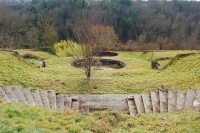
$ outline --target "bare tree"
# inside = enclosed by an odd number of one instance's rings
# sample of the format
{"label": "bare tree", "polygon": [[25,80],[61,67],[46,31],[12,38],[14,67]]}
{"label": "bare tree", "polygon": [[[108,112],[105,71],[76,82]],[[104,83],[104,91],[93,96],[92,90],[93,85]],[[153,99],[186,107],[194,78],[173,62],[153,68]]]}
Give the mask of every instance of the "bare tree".
{"label": "bare tree", "polygon": [[96,25],[91,27],[91,31],[93,36],[92,40],[97,46],[96,45],[96,50],[103,51],[113,49],[111,48],[117,47],[117,46],[119,42],[118,38],[115,32],[113,27],[112,26]]}
{"label": "bare tree", "polygon": [[93,36],[92,31],[91,33],[91,28],[92,26],[88,19],[83,19],[78,22],[80,23],[77,23],[74,27],[75,38],[77,42],[81,45],[82,53],[82,60],[84,65],[83,66],[85,73],[88,79],[89,77],[90,79],[92,72],[92,63],[95,55],[96,45],[92,40]]}

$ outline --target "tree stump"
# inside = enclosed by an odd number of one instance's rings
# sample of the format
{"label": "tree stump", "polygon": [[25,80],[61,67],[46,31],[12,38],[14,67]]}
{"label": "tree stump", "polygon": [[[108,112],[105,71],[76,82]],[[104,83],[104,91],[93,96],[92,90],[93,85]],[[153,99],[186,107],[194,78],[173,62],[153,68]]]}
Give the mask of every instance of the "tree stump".
{"label": "tree stump", "polygon": [[156,61],[154,59],[152,62],[151,60],[151,65],[152,69],[156,69],[157,70],[159,68],[157,67],[161,65]]}

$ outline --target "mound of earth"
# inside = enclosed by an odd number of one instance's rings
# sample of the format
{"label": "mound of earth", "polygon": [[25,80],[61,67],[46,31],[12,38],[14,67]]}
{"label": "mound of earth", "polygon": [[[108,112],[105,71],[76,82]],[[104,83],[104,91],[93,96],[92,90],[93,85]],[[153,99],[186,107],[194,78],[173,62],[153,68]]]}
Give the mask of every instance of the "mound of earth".
{"label": "mound of earth", "polygon": [[[118,60],[104,59],[94,59],[92,62],[92,67],[93,69],[102,70],[118,69],[125,67],[127,65],[123,62]],[[83,59],[79,60],[73,61],[71,65],[78,68],[83,67],[84,67],[85,61],[86,60]]]}
{"label": "mound of earth", "polygon": [[118,56],[118,53],[107,51],[100,51],[95,55],[98,56]]}

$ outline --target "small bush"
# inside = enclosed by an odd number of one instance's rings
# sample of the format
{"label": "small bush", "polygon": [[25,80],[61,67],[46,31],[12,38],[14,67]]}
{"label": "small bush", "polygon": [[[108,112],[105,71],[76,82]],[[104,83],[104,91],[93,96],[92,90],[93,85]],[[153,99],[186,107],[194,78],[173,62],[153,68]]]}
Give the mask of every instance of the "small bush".
{"label": "small bush", "polygon": [[35,58],[35,56],[29,53],[27,53],[22,57],[27,58]]}
{"label": "small bush", "polygon": [[81,54],[81,46],[76,43],[76,42],[71,41],[67,41],[63,40],[65,41],[61,41],[55,44],[54,46],[54,50],[55,50],[57,55],[60,56],[72,57],[73,56],[80,56]]}
{"label": "small bush", "polygon": [[26,59],[31,59],[40,60],[44,60],[44,59],[35,55],[29,53],[25,53],[22,57]]}

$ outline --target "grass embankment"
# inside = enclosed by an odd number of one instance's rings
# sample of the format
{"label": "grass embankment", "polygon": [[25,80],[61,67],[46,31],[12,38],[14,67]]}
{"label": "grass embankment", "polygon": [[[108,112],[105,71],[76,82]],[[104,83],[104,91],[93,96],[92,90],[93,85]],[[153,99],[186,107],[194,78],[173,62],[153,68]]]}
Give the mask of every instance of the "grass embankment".
{"label": "grass embankment", "polygon": [[[142,93],[157,89],[160,85],[168,86],[176,89],[180,88],[184,90],[191,88],[197,89],[200,85],[200,54],[195,54],[185,57],[177,59],[175,62],[166,69],[162,71],[158,70],[152,70],[151,67],[150,60],[152,57],[152,53],[132,52],[118,52],[120,56],[112,57],[108,57],[113,59],[120,60],[126,63],[126,67],[122,69],[110,70],[98,70],[94,71],[92,77],[94,78],[89,81],[87,80],[83,70],[71,66],[72,58],[68,57],[61,57],[59,58],[55,56],[45,52],[26,50],[16,50],[22,55],[28,53],[44,59],[47,67],[43,68],[36,68],[33,64],[34,68],[31,67],[10,53],[4,52],[0,52],[0,85],[19,85],[27,87],[37,88],[44,89],[53,89],[59,92],[66,93]],[[178,54],[191,52],[195,51],[165,51],[161,52],[153,52],[153,59],[164,57],[173,57]],[[166,60],[158,62],[161,64],[160,68],[167,64],[170,60]],[[26,59],[30,62],[35,62],[35,59]]]}
{"label": "grass embankment", "polygon": [[106,132],[120,133],[135,132],[139,133],[148,132],[184,132],[197,133],[200,129],[199,125],[200,121],[200,116],[199,112],[187,111],[179,113],[172,113],[149,115],[144,115],[132,117],[110,109],[102,112],[95,112],[88,115],[75,114],[63,113],[55,111],[37,107],[31,107],[27,105],[22,105],[15,103],[3,103],[0,100],[0,132],[3,133],[14,132],[31,133],[35,132],[39,133],[50,132],[54,133],[65,132],[72,133],[70,132],[77,133],[82,132],[86,133],[95,132],[101,133]]}

